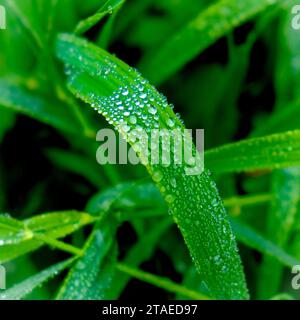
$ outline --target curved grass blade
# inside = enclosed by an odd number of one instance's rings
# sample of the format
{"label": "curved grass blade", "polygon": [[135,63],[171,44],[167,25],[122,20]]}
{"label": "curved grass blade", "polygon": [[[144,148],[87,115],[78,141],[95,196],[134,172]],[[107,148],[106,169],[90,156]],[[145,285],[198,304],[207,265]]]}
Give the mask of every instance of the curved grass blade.
{"label": "curved grass blade", "polygon": [[[182,233],[196,266],[212,296],[223,299],[244,299],[248,298],[244,276],[233,233],[215,184],[211,180],[208,172],[204,172],[200,175],[187,175],[187,166],[167,167],[160,165],[153,166],[147,165],[147,169],[166,200],[174,218]],[[134,70],[118,59],[84,40],[71,35],[64,34],[59,37],[57,48],[57,55],[70,67],[67,71],[69,88],[75,95],[93,106],[98,112],[103,114],[109,122],[116,126],[132,145],[134,138],[129,136],[129,132],[141,128],[148,132],[153,128],[183,130],[183,125],[175,115],[163,96]],[[146,150],[142,149],[138,153],[143,162],[146,158]],[[122,121],[129,121],[126,127],[122,126]],[[120,103],[124,105],[122,111],[119,107]]]}
{"label": "curved grass blade", "polygon": [[157,85],[161,83],[198,55],[202,51],[207,48],[220,38],[226,35],[236,27],[241,25],[249,20],[259,13],[273,5],[282,2],[277,0],[250,0],[246,1],[232,0],[222,0],[212,5],[205,10],[201,12],[191,21],[171,38],[164,43],[161,48],[145,57],[141,64],[141,68],[150,81]]}
{"label": "curved grass blade", "polygon": [[25,297],[32,292],[35,288],[39,287],[47,281],[54,277],[67,268],[72,265],[75,259],[72,258],[65,261],[56,264],[44,270],[33,276],[28,278],[22,282],[5,291],[0,294],[0,300],[19,300]]}
{"label": "curved grass blade", "polygon": [[295,130],[277,134],[275,134],[259,138],[250,139],[235,143],[230,144],[210,150],[205,153],[205,158],[206,164],[213,172],[218,173],[235,172],[248,171],[262,169],[270,169],[290,167],[300,164],[300,130]]}

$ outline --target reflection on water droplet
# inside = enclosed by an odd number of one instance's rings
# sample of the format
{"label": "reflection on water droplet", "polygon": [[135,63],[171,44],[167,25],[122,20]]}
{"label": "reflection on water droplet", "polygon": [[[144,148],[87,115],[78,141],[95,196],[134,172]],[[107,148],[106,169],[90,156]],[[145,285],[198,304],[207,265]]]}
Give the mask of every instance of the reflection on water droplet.
{"label": "reflection on water droplet", "polygon": [[175,123],[174,120],[170,119],[167,120],[167,124],[170,128],[174,127]]}
{"label": "reflection on water droplet", "polygon": [[174,177],[170,179],[170,183],[172,187],[176,188],[177,184],[176,177],[175,179]]}
{"label": "reflection on water droplet", "polygon": [[169,204],[170,203],[174,202],[175,198],[173,195],[170,194],[166,196],[166,200]]}
{"label": "reflection on water droplet", "polygon": [[129,123],[136,124],[137,120],[135,116],[131,116],[129,120],[131,122]]}
{"label": "reflection on water droplet", "polygon": [[161,172],[162,171],[155,171],[153,175],[153,180],[156,182],[160,182],[162,180],[163,176]]}
{"label": "reflection on water droplet", "polygon": [[155,107],[151,106],[150,106],[148,110],[150,114],[156,115],[155,114],[157,113],[157,109]]}

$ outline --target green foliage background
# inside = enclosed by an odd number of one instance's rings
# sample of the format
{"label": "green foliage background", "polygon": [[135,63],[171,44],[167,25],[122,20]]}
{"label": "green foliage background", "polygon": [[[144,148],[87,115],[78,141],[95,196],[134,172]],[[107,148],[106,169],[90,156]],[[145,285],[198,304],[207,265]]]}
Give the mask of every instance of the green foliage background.
{"label": "green foliage background", "polygon": [[[0,261],[7,269],[8,289],[0,294],[1,299],[109,299],[136,300],[144,298],[183,299],[298,299],[299,293],[291,287],[291,267],[300,263],[300,215],[299,206],[300,184],[300,131],[299,70],[300,31],[292,28],[292,8],[298,1],[254,0],[200,0],[1,0],[7,12],[7,29],[0,32],[0,212]],[[158,127],[205,128],[205,172],[199,176],[187,177],[182,168],[155,166],[110,165],[98,166],[95,157],[97,148],[96,133],[100,128],[117,127],[129,111],[135,119],[129,129]],[[112,99],[123,90],[128,91],[130,102],[124,100],[125,110],[119,110]],[[144,98],[153,110],[137,111]],[[133,143],[129,134],[122,132],[129,143]],[[142,86],[143,96],[137,92]]]}

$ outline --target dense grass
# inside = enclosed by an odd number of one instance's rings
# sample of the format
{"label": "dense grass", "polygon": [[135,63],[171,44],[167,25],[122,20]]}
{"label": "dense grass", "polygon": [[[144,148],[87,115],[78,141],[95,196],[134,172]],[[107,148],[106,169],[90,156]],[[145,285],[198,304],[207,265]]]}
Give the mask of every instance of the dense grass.
{"label": "dense grass", "polygon": [[[0,295],[4,299],[140,299],[140,290],[147,292],[144,297],[168,299],[298,299],[299,293],[291,287],[291,268],[300,263],[299,246],[300,142],[299,65],[300,32],[291,28],[291,10],[296,1],[230,0],[212,1],[100,0],[77,1],[73,0],[4,0],[7,13],[7,30],[0,30],[1,51],[0,56],[0,211],[0,262],[6,266],[8,273],[8,289]],[[149,165],[146,150],[136,150],[144,165],[99,165],[96,161],[96,132],[102,128],[114,128],[134,147],[134,130],[201,128],[205,129],[205,171],[199,175],[186,175],[186,166]],[[126,130],[119,124],[128,120]],[[148,107],[141,110],[141,103]]]}

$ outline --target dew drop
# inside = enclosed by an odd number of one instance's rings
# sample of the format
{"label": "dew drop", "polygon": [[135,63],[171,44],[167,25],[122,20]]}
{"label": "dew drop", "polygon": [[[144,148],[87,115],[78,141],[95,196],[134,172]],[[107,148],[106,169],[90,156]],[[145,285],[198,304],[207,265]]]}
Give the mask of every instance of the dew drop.
{"label": "dew drop", "polygon": [[173,195],[170,194],[166,196],[166,200],[169,204],[170,203],[174,202],[175,198]]}
{"label": "dew drop", "polygon": [[168,119],[167,124],[170,128],[174,127],[175,123],[174,120],[170,119]]}
{"label": "dew drop", "polygon": [[174,188],[176,188],[177,184],[176,178],[171,178],[170,181],[171,186]]}
{"label": "dew drop", "polygon": [[148,110],[150,114],[156,115],[155,114],[157,113],[157,109],[155,107],[151,106],[150,106]]}
{"label": "dew drop", "polygon": [[162,171],[155,171],[153,175],[153,180],[156,182],[160,182],[162,180],[163,176],[161,172]]}
{"label": "dew drop", "polygon": [[129,119],[130,123],[132,124],[136,124],[137,122],[137,120],[135,116],[131,116]]}

